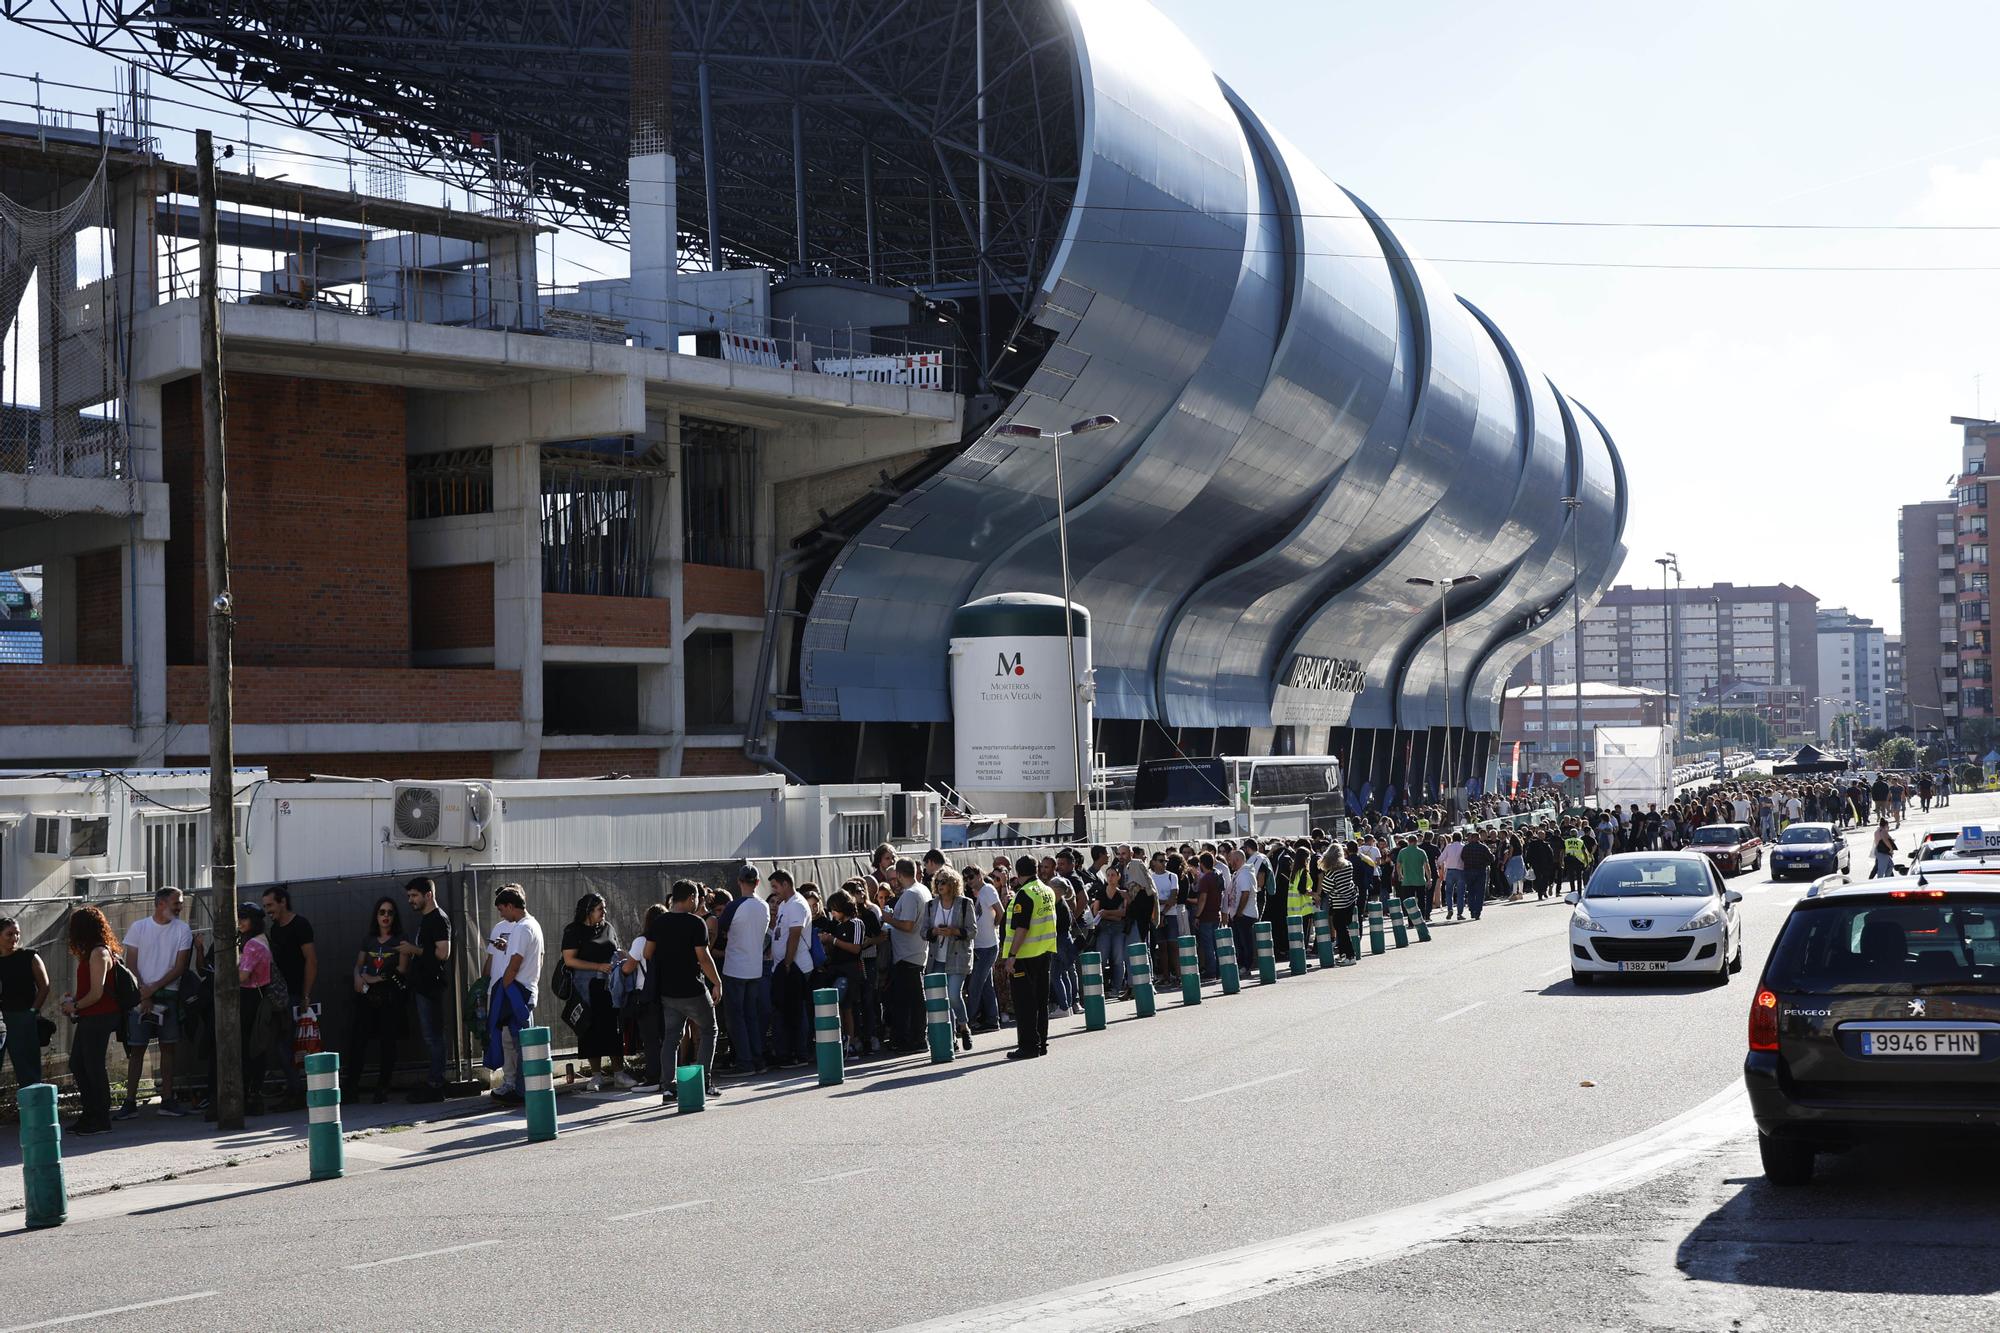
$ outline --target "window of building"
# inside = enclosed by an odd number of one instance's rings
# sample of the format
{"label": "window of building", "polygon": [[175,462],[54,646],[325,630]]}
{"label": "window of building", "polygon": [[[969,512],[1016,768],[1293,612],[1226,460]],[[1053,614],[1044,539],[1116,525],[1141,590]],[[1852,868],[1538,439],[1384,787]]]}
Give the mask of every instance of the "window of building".
{"label": "window of building", "polygon": [[147,816],[143,822],[146,889],[151,892],[167,887],[191,889],[202,885],[207,841],[206,816],[202,815]]}
{"label": "window of building", "polygon": [[492,454],[490,447],[411,456],[406,467],[407,518],[417,520],[491,513],[493,509]]}
{"label": "window of building", "polygon": [[686,721],[691,729],[733,728],[736,722],[734,696],[734,636],[728,632],[704,631],[689,635],[686,642]]}
{"label": "window of building", "polygon": [[546,664],[543,670],[543,698],[544,732],[548,735],[633,735],[638,733],[638,667],[633,665],[588,665]]}
{"label": "window of building", "polygon": [[756,482],[754,432],[748,427],[684,417],[681,424],[684,469],[682,481],[685,560],[695,563],[745,569],[755,567],[753,552]]}
{"label": "window of building", "polygon": [[542,450],[541,548],[544,592],[641,597],[650,596],[658,528],[652,501],[654,483],[666,477],[665,467],[636,452],[641,441],[622,438]]}

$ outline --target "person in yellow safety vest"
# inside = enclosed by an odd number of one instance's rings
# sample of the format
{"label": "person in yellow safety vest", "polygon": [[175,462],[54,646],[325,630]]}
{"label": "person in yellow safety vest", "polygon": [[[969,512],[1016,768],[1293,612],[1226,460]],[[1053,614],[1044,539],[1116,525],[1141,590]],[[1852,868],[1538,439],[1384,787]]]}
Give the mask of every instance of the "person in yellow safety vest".
{"label": "person in yellow safety vest", "polygon": [[1563,878],[1576,890],[1582,890],[1584,871],[1590,862],[1587,845],[1577,830],[1570,829],[1565,831],[1563,842],[1564,853]]}
{"label": "person in yellow safety vest", "polygon": [[1286,880],[1286,921],[1275,943],[1281,952],[1289,952],[1289,920],[1293,917],[1304,917],[1303,935],[1305,949],[1310,953],[1312,945],[1312,915],[1315,909],[1312,888],[1312,867],[1315,859],[1311,846],[1302,841],[1292,847],[1290,870]]}
{"label": "person in yellow safety vest", "polygon": [[1033,1058],[1047,1054],[1050,974],[1057,945],[1056,901],[1053,892],[1038,880],[1036,860],[1024,855],[1016,861],[1017,884],[1009,917],[1009,930],[1003,942],[1003,961],[995,966],[1006,968],[1012,977],[1017,1037],[1017,1048],[1007,1053],[1008,1060]]}

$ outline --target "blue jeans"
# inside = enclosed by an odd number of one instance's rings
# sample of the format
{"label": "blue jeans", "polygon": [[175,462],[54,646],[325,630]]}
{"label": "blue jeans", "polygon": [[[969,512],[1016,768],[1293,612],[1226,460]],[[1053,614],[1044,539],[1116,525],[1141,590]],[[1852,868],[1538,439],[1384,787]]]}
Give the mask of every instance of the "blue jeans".
{"label": "blue jeans", "polygon": [[987,1027],[997,1027],[999,1020],[997,994],[992,981],[992,969],[999,950],[997,946],[974,947],[972,967],[965,990],[966,1006],[969,1012],[969,1022]]}
{"label": "blue jeans", "polygon": [[1121,922],[1109,922],[1099,925],[1096,943],[1101,958],[1103,979],[1106,998],[1114,998],[1127,986],[1128,968],[1125,951],[1126,943],[1125,928]]}
{"label": "blue jeans", "polygon": [[769,995],[764,977],[740,979],[725,976],[723,980],[725,1009],[737,1069],[747,1072],[765,1064],[764,1033],[770,1017]]}
{"label": "blue jeans", "polygon": [[1054,961],[1051,968],[1051,1000],[1058,1012],[1067,1012],[1076,1002],[1071,977],[1077,955],[1073,942],[1066,939],[1058,939]]}
{"label": "blue jeans", "polygon": [[37,1011],[24,1010],[5,1013],[6,1050],[12,1060],[18,1086],[24,1087],[43,1081]]}
{"label": "blue jeans", "polygon": [[1214,979],[1219,975],[1216,950],[1218,922],[1196,922],[1196,934],[1200,963],[1200,974],[1205,979]]}
{"label": "blue jeans", "polygon": [[1463,869],[1447,869],[1444,876],[1445,909],[1448,914],[1454,914],[1464,911],[1467,905],[1467,888],[1465,875]]}
{"label": "blue jeans", "polygon": [[447,997],[443,992],[436,996],[414,993],[419,1029],[429,1055],[428,1087],[438,1089],[445,1086],[445,1064],[446,1048],[444,1028],[444,1014]]}

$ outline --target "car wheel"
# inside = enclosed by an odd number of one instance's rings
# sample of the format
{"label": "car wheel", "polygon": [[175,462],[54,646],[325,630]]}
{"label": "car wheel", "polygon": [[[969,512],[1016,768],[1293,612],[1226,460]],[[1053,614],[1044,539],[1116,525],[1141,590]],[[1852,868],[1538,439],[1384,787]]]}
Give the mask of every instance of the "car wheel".
{"label": "car wheel", "polygon": [[1801,1187],[1811,1183],[1814,1169],[1815,1152],[1810,1145],[1796,1141],[1776,1138],[1760,1131],[1758,1138],[1759,1154],[1767,1182],[1780,1187]]}
{"label": "car wheel", "polygon": [[1728,966],[1728,972],[1733,975],[1741,972],[1744,964],[1743,947],[1739,935],[1735,951]]}
{"label": "car wheel", "polygon": [[1584,988],[1593,984],[1595,978],[1593,974],[1577,971],[1573,969],[1571,973],[1572,984],[1580,988]]}

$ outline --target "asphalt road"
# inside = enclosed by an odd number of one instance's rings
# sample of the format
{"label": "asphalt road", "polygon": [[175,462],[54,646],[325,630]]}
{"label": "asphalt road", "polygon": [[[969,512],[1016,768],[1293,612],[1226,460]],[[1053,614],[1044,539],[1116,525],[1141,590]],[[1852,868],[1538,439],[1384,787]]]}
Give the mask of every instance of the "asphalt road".
{"label": "asphalt road", "polygon": [[[1061,1019],[1049,1059],[1010,1066],[994,1042],[946,1067],[911,1061],[856,1071],[842,1088],[819,1090],[810,1075],[733,1088],[705,1114],[683,1118],[638,1097],[552,1145],[527,1145],[518,1117],[491,1115],[351,1143],[347,1180],[310,1185],[301,1153],[80,1201],[61,1230],[5,1235],[10,1272],[0,1330],[185,1296],[183,1302],[92,1318],[98,1326],[243,1323],[283,1328],[472,1318],[530,1327],[648,1328],[686,1319],[717,1329],[801,1326],[884,1328],[928,1320],[1407,1210],[1633,1139],[1736,1086],[1751,984],[1798,885],[1772,886],[1762,873],[1743,877],[1746,973],[1725,986],[1681,982],[1571,986],[1563,904],[1488,905],[1484,921],[1435,927],[1435,941],[1338,970],[1185,1007],[1169,992],[1150,1021],[1119,1005],[1105,1034]],[[1504,1260],[1440,1274],[1427,1306],[1413,1274],[1448,1257],[1428,1248],[1312,1284],[1191,1316],[1187,1326],[1323,1326],[1438,1327],[1442,1310],[1467,1327],[1517,1327],[1548,1293],[1532,1289],[1544,1251],[1520,1247]],[[1570,1199],[1529,1220],[1550,1227],[1580,1208],[1638,1206],[1633,1223],[1673,1231],[1697,1204],[1661,1214],[1632,1189],[1677,1191],[1683,1201],[1713,1196],[1717,1164],[1740,1175],[1740,1133],[1619,1194]],[[2000,798],[1960,798],[1952,818],[2000,817]],[[1612,1166],[1587,1162],[1563,1170],[1578,1189]],[[1664,1327],[1728,1327],[1695,1319],[1665,1306]],[[1601,1254],[1609,1235],[1549,1248]],[[1579,1262],[1566,1271],[1585,1288],[1604,1276]]]}

